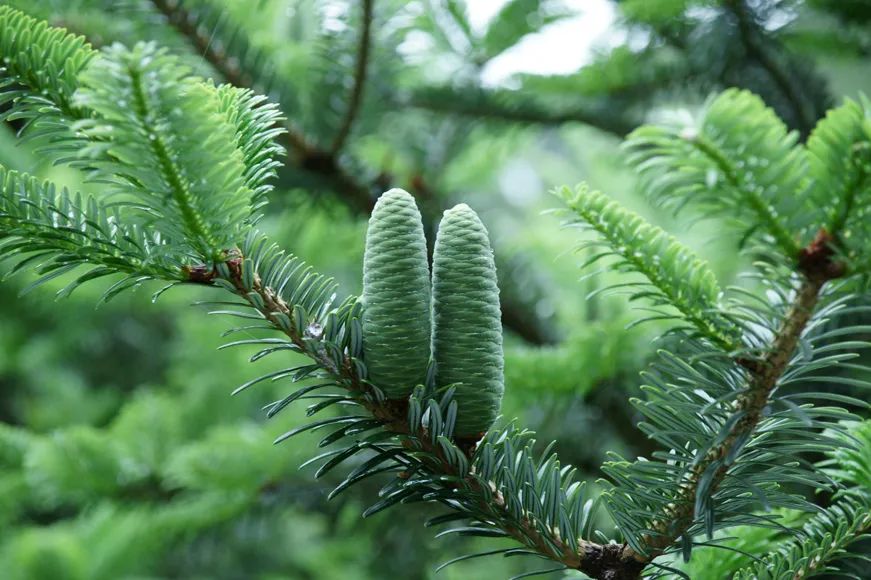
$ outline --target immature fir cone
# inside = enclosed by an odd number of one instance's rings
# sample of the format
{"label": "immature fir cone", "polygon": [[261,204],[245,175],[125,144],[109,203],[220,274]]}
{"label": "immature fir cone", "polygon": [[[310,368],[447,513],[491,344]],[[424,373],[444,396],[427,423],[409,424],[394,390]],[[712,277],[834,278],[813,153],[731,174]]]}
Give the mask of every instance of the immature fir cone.
{"label": "immature fir cone", "polygon": [[426,244],[420,214],[411,195],[400,189],[393,189],[380,196],[369,220],[364,257],[363,301],[363,344],[369,380],[384,390],[388,398],[406,398],[416,385],[424,383],[430,355],[431,321],[431,296]]}
{"label": "immature fir cone", "polygon": [[464,203],[445,212],[437,234],[433,263],[433,348],[436,365],[436,382],[439,387],[457,383],[456,398],[459,408],[455,432],[458,437],[474,437],[490,428],[499,413],[504,387],[502,333],[496,271],[487,231],[475,212]]}

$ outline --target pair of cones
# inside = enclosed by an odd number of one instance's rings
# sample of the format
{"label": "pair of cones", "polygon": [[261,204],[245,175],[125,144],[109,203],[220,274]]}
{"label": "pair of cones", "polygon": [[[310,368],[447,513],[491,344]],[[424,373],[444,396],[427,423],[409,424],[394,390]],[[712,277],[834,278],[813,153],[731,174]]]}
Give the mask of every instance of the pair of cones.
{"label": "pair of cones", "polygon": [[364,354],[369,379],[391,399],[407,399],[416,385],[425,384],[430,359],[434,365],[435,386],[440,387],[454,386],[458,412],[454,433],[457,438],[475,438],[490,428],[499,413],[504,389],[502,335],[496,271],[487,231],[475,212],[468,205],[460,204],[445,212],[436,236],[431,277],[427,256],[427,248],[420,213],[412,196],[401,189],[393,189],[380,196],[369,221],[364,258],[363,323]]}

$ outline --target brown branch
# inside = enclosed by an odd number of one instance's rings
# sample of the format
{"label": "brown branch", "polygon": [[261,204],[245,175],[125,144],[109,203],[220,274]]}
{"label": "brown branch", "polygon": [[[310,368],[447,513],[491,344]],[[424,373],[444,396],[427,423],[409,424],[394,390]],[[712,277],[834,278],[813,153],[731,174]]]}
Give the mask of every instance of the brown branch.
{"label": "brown branch", "polygon": [[351,96],[345,116],[330,149],[331,156],[337,156],[350,133],[361,103],[367,75],[371,38],[371,28],[373,17],[373,8],[374,0],[363,0],[362,27],[357,54],[353,86]]}

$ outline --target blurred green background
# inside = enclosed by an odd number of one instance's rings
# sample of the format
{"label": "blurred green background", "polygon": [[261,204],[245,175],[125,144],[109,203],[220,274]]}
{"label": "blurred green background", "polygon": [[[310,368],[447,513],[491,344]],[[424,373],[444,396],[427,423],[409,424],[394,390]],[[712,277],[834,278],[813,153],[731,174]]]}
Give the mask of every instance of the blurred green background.
{"label": "blurred green background", "polygon": [[[571,251],[579,236],[544,211],[558,205],[548,190],[586,180],[672,232],[709,261],[724,284],[740,283],[736,240],[718,232],[717,218],[697,226],[648,207],[621,159],[620,138],[641,122],[690,117],[711,93],[731,85],[757,91],[793,128],[805,136],[827,108],[870,89],[871,3],[859,0],[587,0],[477,0],[375,1],[362,102],[342,147],[333,147],[350,108],[363,26],[362,2],[295,0],[198,0],[194,1],[26,0],[7,3],[85,36],[96,46],[151,39],[183,57],[198,74],[251,86],[277,101],[303,146],[291,147],[266,211],[264,228],[278,242],[339,281],[344,293],[359,293],[367,204],[387,187],[403,186],[418,197],[432,226],[442,209],[462,200],[475,208],[489,227],[496,251],[506,323],[506,416],[534,429],[593,482],[608,450],[632,457],[651,453],[627,399],[637,394],[638,374],[656,347],[663,325],[628,326],[643,315],[621,295],[587,295],[615,280],[616,274],[577,268],[588,257]],[[416,505],[361,519],[360,513],[375,500],[379,483],[372,480],[328,503],[337,472],[320,481],[300,465],[315,453],[313,436],[272,447],[272,438],[305,420],[305,407],[297,406],[267,422],[260,407],[288,393],[290,385],[265,383],[232,397],[228,394],[247,379],[293,362],[275,358],[249,365],[250,351],[216,351],[229,324],[192,303],[220,296],[203,289],[176,287],[152,304],[150,286],[94,308],[106,286],[94,284],[56,302],[62,279],[31,289],[28,275],[15,275],[0,285],[0,576],[25,580],[160,578],[424,579],[501,578],[535,569],[536,563],[500,558],[462,562],[435,575],[437,564],[470,551],[467,538],[439,538],[421,524],[434,510]],[[0,164],[67,183],[80,183],[80,175],[48,166],[7,124],[0,128]]]}

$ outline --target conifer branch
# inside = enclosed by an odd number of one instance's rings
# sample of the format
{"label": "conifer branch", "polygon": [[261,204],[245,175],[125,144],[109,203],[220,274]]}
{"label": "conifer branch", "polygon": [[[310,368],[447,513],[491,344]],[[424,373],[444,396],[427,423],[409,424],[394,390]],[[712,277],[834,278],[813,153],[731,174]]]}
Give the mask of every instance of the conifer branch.
{"label": "conifer branch", "polygon": [[[409,420],[409,402],[405,400],[391,400],[372,395],[372,386],[360,379],[352,354],[345,353],[338,363],[321,344],[323,328],[316,322],[308,324],[297,316],[298,308],[281,297],[280,292],[266,284],[252,268],[250,259],[238,252],[234,257],[209,272],[205,266],[184,270],[189,282],[221,286],[235,293],[290,339],[294,349],[314,360],[339,385],[347,389],[355,401],[391,434],[398,437],[405,449],[436,460],[407,467],[411,471],[425,471],[437,478],[444,487],[454,490],[462,489],[475,498],[475,509],[486,514],[491,526],[545,558],[557,562],[565,568],[581,570],[594,578],[614,580],[631,580],[637,578],[644,565],[626,554],[622,544],[600,544],[581,537],[572,542],[556,533],[557,527],[547,531],[532,517],[522,516],[518,518],[509,505],[509,499],[489,483],[485,485],[475,473],[458,471],[455,460],[447,454],[442,441],[417,432]],[[483,442],[458,440],[456,448],[465,455],[467,461],[472,461],[476,450]],[[556,460],[553,454],[549,461]]]}
{"label": "conifer branch", "polygon": [[[268,407],[271,416],[316,388],[340,389],[307,409],[309,417],[338,402],[364,410],[360,415],[338,414],[290,430],[275,441],[327,427],[339,427],[320,441],[321,448],[342,441],[348,446],[315,457],[319,476],[362,451],[375,452],[334,489],[333,496],[364,478],[387,472],[399,473],[381,489],[380,498],[364,515],[401,503],[432,500],[453,510],[434,523],[468,520],[471,524],[443,532],[515,539],[528,549],[507,549],[504,553],[537,555],[601,580],[632,580],[683,540],[687,556],[698,530],[702,503],[717,501],[704,514],[713,534],[715,508],[720,511],[719,528],[735,524],[734,514],[751,520],[756,501],[743,490],[724,501],[713,494],[729,492],[729,478],[742,474],[769,478],[772,491],[782,479],[828,485],[823,471],[797,475],[786,464],[768,471],[765,460],[743,461],[767,432],[766,410],[779,387],[797,379],[830,379],[806,374],[851,358],[864,343],[853,341],[820,347],[820,353],[846,348],[849,352],[815,358],[802,368],[794,354],[800,341],[814,339],[810,331],[844,304],[820,305],[825,285],[846,271],[831,246],[834,234],[823,230],[803,249],[777,219],[780,212],[761,197],[749,201],[763,227],[780,226],[773,236],[797,268],[787,284],[771,286],[781,299],[771,311],[746,312],[763,327],[755,336],[758,358],[737,359],[690,336],[685,342],[702,350],[697,369],[674,353],[665,354],[682,367],[674,383],[688,385],[695,398],[670,383],[646,403],[647,417],[659,415],[659,441],[677,442],[657,465],[642,459],[643,477],[624,476],[651,507],[611,510],[627,544],[591,542],[596,502],[585,498],[570,466],[561,467],[556,454],[533,455],[531,433],[510,426],[486,432],[458,430],[457,381],[428,377],[406,397],[390,399],[367,368],[361,319],[364,304],[352,297],[333,308],[336,285],[252,230],[253,205],[277,148],[253,135],[274,126],[275,117],[236,92],[231,104],[221,90],[196,78],[149,44],[132,49],[112,48],[82,74],[74,102],[91,112],[76,124],[91,173],[143,199],[141,206],[126,206],[111,214],[100,204],[60,194],[28,177],[6,176],[0,201],[1,253],[11,256],[27,255],[15,267],[46,256],[52,259],[46,280],[92,261],[105,265],[97,274],[134,273],[121,282],[120,290],[157,277],[220,287],[242,300],[229,303],[244,309],[218,312],[258,321],[257,329],[277,329],[288,338],[244,338],[222,346],[261,345],[252,361],[276,352],[297,352],[314,361],[247,381],[237,392],[265,380],[317,378],[325,382],[307,385]],[[714,310],[720,294],[713,275],[687,250],[638,218],[630,218],[600,195],[579,200],[576,209],[612,243],[637,236],[636,244],[650,244],[639,255],[617,248],[625,263],[646,274],[661,295],[705,329],[703,314]],[[660,144],[677,144],[692,162],[707,153],[703,168],[718,168],[740,193],[739,161],[713,139],[703,142],[701,151],[671,135]],[[180,260],[140,272],[152,259],[149,248],[163,246],[162,236],[141,242],[133,234],[140,223],[164,229]],[[834,439],[809,428],[817,446],[804,445],[794,424],[775,412],[772,421],[788,441],[781,449],[815,450]],[[834,420],[856,416],[841,407],[815,408],[809,405],[800,412],[825,418],[810,425],[836,427]],[[497,296],[489,247],[481,241],[478,254],[486,259],[488,298]],[[493,358],[501,373],[501,335],[495,323]],[[687,289],[704,307],[700,312],[678,289],[685,276]],[[787,150],[795,137],[774,127]],[[134,97],[132,113],[118,95]],[[144,223],[136,211],[160,216]],[[822,339],[856,331],[842,327]],[[867,381],[851,378],[848,384],[867,385]],[[662,489],[644,490],[650,480]],[[668,389],[678,397],[659,396]],[[850,397],[834,399],[849,406]]]}
{"label": "conifer branch", "polygon": [[712,143],[700,135],[694,135],[688,139],[697,149],[715,163],[728,182],[735,190],[740,192],[747,204],[756,215],[760,223],[764,225],[775,239],[782,250],[790,257],[795,257],[800,249],[796,241],[779,219],[769,204],[760,196],[759,192],[744,186],[730,160]]}
{"label": "conifer branch", "polygon": [[[690,125],[665,127],[645,126],[634,131],[623,145],[629,153],[628,160],[642,177],[647,194],[655,203],[674,208],[675,213],[694,207],[704,217],[726,217],[726,223],[741,230],[741,247],[751,241],[777,250],[789,261],[797,259],[801,243],[796,239],[816,230],[820,224],[813,221],[805,175],[808,169],[806,150],[797,144],[798,133],[787,129],[783,121],[757,96],[745,91],[728,89],[710,101],[697,122]],[[741,132],[732,131],[738,122],[747,127]]]}
{"label": "conifer branch", "polygon": [[[58,112],[69,119],[81,118],[81,111],[75,107],[72,101],[77,84],[77,75],[86,68],[97,53],[83,37],[69,34],[65,30],[52,27],[45,22],[31,17],[8,6],[0,6],[0,53],[2,57],[2,75],[30,88],[33,92],[49,98],[51,103]],[[5,88],[5,81],[0,88]],[[7,99],[0,99],[1,104]],[[47,105],[44,98],[42,105]]]}
{"label": "conifer branch", "polygon": [[[240,256],[224,265],[230,288],[290,338],[295,347],[313,359],[341,385],[348,389],[362,406],[391,433],[400,437],[403,445],[438,459],[412,469],[424,469],[447,482],[461,478],[464,491],[479,498],[478,506],[506,536],[516,539],[528,548],[568,568],[581,570],[594,578],[628,580],[638,578],[645,567],[674,544],[693,523],[696,497],[704,480],[706,494],[714,493],[729,469],[721,464],[724,458],[734,455],[747,441],[762,419],[763,410],[769,402],[771,394],[786,370],[799,341],[812,316],[824,284],[838,276],[839,269],[832,267],[833,253],[823,240],[804,249],[801,267],[802,281],[767,354],[756,364],[748,365],[748,389],[733,402],[734,425],[720,444],[715,445],[682,482],[677,496],[662,517],[654,521],[655,533],[642,539],[649,551],[640,554],[626,544],[598,544],[585,538],[577,538],[577,545],[571,545],[558,535],[546,533],[537,522],[516,517],[508,506],[508,499],[497,490],[481,488],[481,481],[470,473],[464,476],[439,444],[425,436],[418,436],[408,418],[408,403],[365,396],[370,387],[358,377],[351,354],[345,354],[340,364],[317,343],[322,329],[316,324],[303,328],[304,320],[295,315],[295,308],[286,302],[253,271],[245,272],[246,257]],[[475,455],[474,442],[458,443],[470,461]],[[190,281],[213,282],[198,275]],[[707,473],[712,466],[716,469],[711,476]]]}
{"label": "conifer branch", "polygon": [[842,559],[858,558],[868,561],[862,554],[849,554],[848,549],[855,543],[869,538],[871,531],[871,497],[864,492],[842,496],[834,505],[817,514],[803,526],[801,535],[762,559],[736,572],[733,580],[801,580],[831,571],[835,573],[842,571],[830,565]]}
{"label": "conifer branch", "polygon": [[[464,89],[449,87],[429,87],[416,91],[401,101],[400,104],[439,113],[458,115],[475,118],[526,124],[559,125],[570,123],[581,123],[619,137],[624,137],[639,125],[641,120],[601,102],[583,102],[569,106],[557,106],[536,101],[521,91],[469,87]],[[579,97],[573,97],[575,103]]]}
{"label": "conifer branch", "polygon": [[370,58],[371,30],[373,18],[373,10],[374,0],[363,0],[362,7],[362,28],[360,32],[359,44],[357,52],[353,87],[345,116],[330,148],[330,153],[334,156],[338,155],[350,133],[361,104],[365,85],[367,78],[368,63]]}
{"label": "conifer branch", "polygon": [[727,475],[729,464],[726,459],[735,456],[747,442],[763,418],[763,410],[769,402],[772,393],[787,368],[800,339],[812,316],[826,282],[839,276],[840,268],[832,265],[833,252],[826,242],[814,243],[802,252],[808,257],[801,267],[802,281],[797,289],[793,302],[763,359],[748,366],[748,387],[733,402],[733,425],[722,442],[710,448],[704,457],[684,477],[676,497],[661,515],[653,521],[653,532],[643,538],[646,553],[638,553],[630,547],[625,548],[638,561],[649,563],[677,541],[694,523],[696,498],[699,493],[712,494]]}
{"label": "conifer branch", "polygon": [[[151,134],[150,144],[152,153],[158,162],[164,179],[170,188],[172,197],[179,209],[184,222],[185,229],[190,233],[191,237],[202,244],[201,248],[207,252],[211,251],[214,256],[218,256],[220,251],[216,246],[216,241],[204,224],[203,220],[194,207],[189,184],[185,182],[182,171],[173,160],[173,155],[161,134],[155,132]],[[128,65],[127,72],[130,78],[134,113],[139,123],[146,131],[155,122],[155,117],[150,108],[142,81],[142,71],[136,67]]]}
{"label": "conifer branch", "polygon": [[[592,191],[582,184],[575,192],[566,187],[556,192],[589,228],[605,240],[610,251],[595,250],[595,256],[588,264],[610,254],[619,257],[616,266],[644,275],[650,282],[633,293],[633,297],[644,297],[652,300],[656,306],[666,303],[675,308],[696,331],[728,353],[741,347],[740,333],[735,325],[724,316],[719,307],[720,290],[714,274],[702,260],[663,230],[646,222],[642,217],[623,208],[617,203],[598,191]],[[598,242],[583,243],[581,247],[596,247]]]}
{"label": "conifer branch", "polygon": [[40,275],[33,287],[80,266],[95,266],[71,282],[58,293],[62,296],[68,295],[84,282],[122,272],[127,280],[164,279],[178,278],[179,257],[167,249],[165,242],[157,233],[144,231],[141,227],[130,226],[122,221],[117,208],[110,210],[100,205],[95,198],[72,193],[49,182],[41,182],[31,176],[7,170],[0,165],[0,261],[19,259],[10,269],[10,274],[32,265],[34,257],[39,260],[37,271]]}

